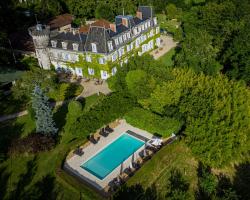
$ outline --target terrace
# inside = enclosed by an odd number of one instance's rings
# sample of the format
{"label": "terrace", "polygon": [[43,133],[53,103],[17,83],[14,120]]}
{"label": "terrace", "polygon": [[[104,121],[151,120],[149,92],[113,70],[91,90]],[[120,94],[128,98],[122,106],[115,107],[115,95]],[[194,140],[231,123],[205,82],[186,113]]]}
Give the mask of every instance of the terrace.
{"label": "terrace", "polygon": [[[132,163],[138,163],[140,160],[142,163],[141,153],[145,151],[146,143],[155,137],[151,134],[146,131],[137,128],[130,125],[124,120],[118,120],[115,122],[110,124],[110,128],[114,131],[107,136],[103,136],[99,135],[101,129],[95,133],[93,137],[97,142],[90,142],[90,141],[86,143],[75,151],[70,152],[66,159],[64,166],[64,169],[72,175],[76,177],[81,181],[91,186],[101,193],[106,194],[112,191],[112,183],[116,178],[118,182],[127,180],[130,174],[126,174],[126,171],[130,170],[131,172],[135,170],[136,167],[131,166]],[[106,150],[109,145],[114,143],[124,135],[128,135],[132,138],[138,142],[140,142],[140,146],[131,154],[126,158],[102,179],[90,171],[83,168],[83,164],[94,158],[104,150]],[[109,162],[112,162],[112,159],[115,159],[115,155],[105,159]],[[101,163],[94,163],[94,167],[104,168],[97,165]],[[147,151],[147,155],[149,155],[151,151]],[[133,147],[129,146],[128,145],[128,149]]]}

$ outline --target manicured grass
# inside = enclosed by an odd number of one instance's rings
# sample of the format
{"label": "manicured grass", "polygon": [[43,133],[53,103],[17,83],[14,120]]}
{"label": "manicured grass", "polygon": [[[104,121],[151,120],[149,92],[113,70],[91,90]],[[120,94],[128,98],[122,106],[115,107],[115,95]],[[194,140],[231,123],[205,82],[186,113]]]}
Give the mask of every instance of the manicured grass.
{"label": "manicured grass", "polygon": [[85,112],[89,110],[89,109],[93,107],[104,98],[104,95],[102,94],[98,95],[96,94],[91,96],[90,96],[86,98],[85,99],[83,103],[84,104],[83,107],[83,111],[85,111]]}
{"label": "manicured grass", "polygon": [[173,56],[174,56],[176,52],[174,48],[172,49],[164,55],[160,57],[158,61],[163,65],[169,67],[173,66],[174,64],[173,60]]}
{"label": "manicured grass", "polygon": [[[20,199],[30,199],[34,196],[41,199],[67,199],[71,200],[76,199],[90,199],[88,200],[103,199],[97,193],[64,172],[61,168],[62,163],[69,151],[86,142],[86,136],[83,135],[76,137],[72,134],[68,133],[61,132],[61,140],[54,149],[48,152],[43,152],[35,155],[31,154],[23,154],[15,156],[13,155],[6,160],[0,163],[0,190],[1,196],[5,199],[13,198]],[[31,118],[27,115],[19,118],[16,120],[0,123],[0,143],[2,147],[7,147],[13,137],[24,137],[35,130],[35,125]],[[63,120],[67,113],[67,105],[54,109],[54,117],[57,124],[61,130],[64,124]],[[93,96],[86,99],[86,103],[85,106],[89,108],[95,105],[97,101],[101,101],[102,97],[100,96]],[[4,150],[6,153],[6,148]]]}
{"label": "manicured grass", "polygon": [[185,179],[190,183],[189,189],[191,194],[196,190],[197,180],[197,167],[198,163],[197,162],[186,145],[182,142],[177,141],[170,145],[164,147],[146,163],[142,167],[139,171],[137,171],[133,177],[128,180],[128,187],[137,184],[141,184],[144,189],[155,185],[157,191],[159,196],[163,198],[168,190],[167,183],[168,185],[168,180],[170,176],[171,170],[176,169],[180,171]]}

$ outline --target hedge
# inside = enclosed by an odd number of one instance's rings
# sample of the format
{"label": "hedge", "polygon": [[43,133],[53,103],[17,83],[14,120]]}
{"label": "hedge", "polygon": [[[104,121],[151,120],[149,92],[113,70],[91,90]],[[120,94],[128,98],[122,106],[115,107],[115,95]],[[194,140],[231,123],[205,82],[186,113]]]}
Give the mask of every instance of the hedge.
{"label": "hedge", "polygon": [[149,132],[156,135],[160,135],[163,137],[167,137],[171,135],[173,133],[178,133],[182,125],[182,122],[172,118],[162,117],[147,110],[140,108],[135,108],[125,114],[125,118],[127,122],[128,123],[136,127],[140,128]]}
{"label": "hedge", "polygon": [[101,102],[87,112],[85,112],[81,115],[78,118],[71,126],[70,128],[70,132],[79,136],[86,136],[94,132],[101,127],[113,121],[118,118],[122,118],[124,115],[126,113],[134,107],[136,103],[133,99],[127,97],[120,93],[113,93],[109,96],[106,96]]}

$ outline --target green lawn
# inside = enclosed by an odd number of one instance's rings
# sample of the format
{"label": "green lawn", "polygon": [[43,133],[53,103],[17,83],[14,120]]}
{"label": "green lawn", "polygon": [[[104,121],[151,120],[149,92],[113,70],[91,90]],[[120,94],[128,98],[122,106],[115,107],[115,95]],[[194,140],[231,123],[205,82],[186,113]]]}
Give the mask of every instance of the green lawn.
{"label": "green lawn", "polygon": [[[67,106],[65,105],[54,110],[54,116],[58,126],[62,133],[60,142],[52,151],[39,153],[35,155],[31,154],[23,154],[16,156],[13,155],[6,160],[0,163],[0,195],[6,199],[18,197],[21,199],[30,199],[34,196],[41,199],[54,199],[55,195],[59,199],[92,199],[90,200],[98,199],[102,199],[99,195],[61,170],[61,165],[68,152],[80,144],[86,142],[86,136],[76,137],[72,134],[68,133],[67,134],[62,132],[63,122],[67,112]],[[28,115],[19,118],[16,120],[0,123],[0,131],[1,133],[0,138],[1,152],[6,152],[8,145],[13,137],[25,137],[35,129],[35,124]],[[92,96],[86,99],[84,109],[88,109],[102,99],[102,96]]]}
{"label": "green lawn", "polygon": [[155,185],[158,195],[163,198],[168,190],[168,178],[169,180],[171,170],[176,169],[180,171],[184,178],[190,183],[189,188],[190,193],[193,194],[196,189],[197,181],[197,166],[198,164],[196,160],[195,160],[187,146],[182,142],[176,141],[176,142],[168,146],[163,147],[157,154],[153,156],[153,158],[143,165],[141,169],[137,172],[136,172],[134,176],[128,180],[128,186],[133,186],[131,185],[139,184],[145,189]]}
{"label": "green lawn", "polygon": [[176,50],[174,48],[172,49],[164,55],[159,58],[158,62],[159,62],[163,65],[168,66],[166,67],[170,67],[174,65],[173,58],[174,54],[175,56]]}

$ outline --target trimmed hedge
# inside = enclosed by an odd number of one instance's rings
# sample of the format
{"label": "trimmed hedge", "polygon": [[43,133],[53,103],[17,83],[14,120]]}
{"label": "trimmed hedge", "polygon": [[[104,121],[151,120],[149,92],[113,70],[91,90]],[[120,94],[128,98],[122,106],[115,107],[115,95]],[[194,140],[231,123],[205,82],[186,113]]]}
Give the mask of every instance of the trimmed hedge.
{"label": "trimmed hedge", "polygon": [[125,113],[126,113],[134,107],[136,103],[132,98],[127,97],[120,93],[112,93],[111,95],[107,96],[98,104],[87,112],[85,112],[77,118],[77,120],[70,127],[69,131],[73,134],[80,136],[86,136],[94,132],[101,127],[115,120],[115,119],[123,117]]}
{"label": "trimmed hedge", "polygon": [[162,117],[147,110],[140,108],[135,108],[124,115],[125,118],[128,123],[136,127],[140,128],[149,132],[153,134],[160,135],[164,137],[168,137],[169,136],[173,133],[178,133],[183,123],[173,118]]}

